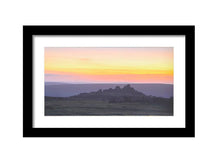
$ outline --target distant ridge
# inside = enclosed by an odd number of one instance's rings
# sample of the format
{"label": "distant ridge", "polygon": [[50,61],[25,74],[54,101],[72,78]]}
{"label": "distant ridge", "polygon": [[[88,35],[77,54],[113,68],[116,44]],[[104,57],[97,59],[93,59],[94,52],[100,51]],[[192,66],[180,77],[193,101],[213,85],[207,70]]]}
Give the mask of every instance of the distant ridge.
{"label": "distant ridge", "polygon": [[45,82],[45,85],[59,85],[68,84],[70,83],[62,82]]}
{"label": "distant ridge", "polygon": [[[77,84],[59,83],[45,83],[45,96],[54,97],[68,97],[80,94],[81,93],[88,93],[97,91],[101,89],[102,90],[108,89],[110,88],[114,89],[117,86],[121,88],[122,88],[127,84]],[[161,97],[169,98],[173,96],[173,85],[171,84],[132,84],[131,82],[130,86],[134,88],[136,90],[146,95],[150,95],[154,96]]]}
{"label": "distant ridge", "polygon": [[151,96],[147,96],[144,94],[138,91],[133,88],[128,84],[129,85],[125,85],[122,89],[118,86],[117,85],[114,89],[112,88],[101,90],[101,89],[95,92],[85,93],[81,93],[81,94],[69,97],[70,98],[74,99],[87,100],[98,100],[107,101],[111,103],[130,102],[141,102],[154,103],[158,102],[161,103],[165,103],[170,102],[170,99],[163,98],[159,97]]}

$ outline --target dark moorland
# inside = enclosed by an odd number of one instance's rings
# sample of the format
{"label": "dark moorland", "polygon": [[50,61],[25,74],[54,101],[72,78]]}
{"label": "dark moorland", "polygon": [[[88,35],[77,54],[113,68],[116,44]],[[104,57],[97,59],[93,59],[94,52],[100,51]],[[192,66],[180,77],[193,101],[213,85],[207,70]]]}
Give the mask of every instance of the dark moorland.
{"label": "dark moorland", "polygon": [[118,115],[141,115],[164,116],[173,116],[173,97],[168,98],[158,97],[147,95],[136,90],[129,85],[123,87],[117,86],[114,88],[105,89],[87,93],[80,93],[80,94],[68,97],[51,97],[45,96],[45,115],[49,116],[53,116],[84,115],[113,115],[111,116]]}

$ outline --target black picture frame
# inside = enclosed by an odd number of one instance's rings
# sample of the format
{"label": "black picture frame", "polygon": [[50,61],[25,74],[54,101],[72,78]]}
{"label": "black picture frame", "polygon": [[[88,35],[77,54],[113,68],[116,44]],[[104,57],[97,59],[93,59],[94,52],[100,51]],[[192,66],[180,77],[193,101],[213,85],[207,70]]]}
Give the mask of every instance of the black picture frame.
{"label": "black picture frame", "polygon": [[[195,44],[195,26],[23,26],[23,137],[195,137],[195,130],[194,87],[195,81],[194,68],[195,54],[194,56]],[[33,37],[34,35],[168,35],[173,36],[184,35],[185,37],[185,100],[185,128],[33,128],[33,105],[34,107],[33,98]]]}

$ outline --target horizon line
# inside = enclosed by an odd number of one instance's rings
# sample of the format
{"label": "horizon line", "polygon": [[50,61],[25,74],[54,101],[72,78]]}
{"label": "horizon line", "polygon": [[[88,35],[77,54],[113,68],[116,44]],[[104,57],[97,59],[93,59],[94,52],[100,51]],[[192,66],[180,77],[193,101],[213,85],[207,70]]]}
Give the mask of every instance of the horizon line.
{"label": "horizon line", "polygon": [[173,83],[150,83],[136,82],[55,82],[51,81],[53,82],[49,81],[47,81],[43,83],[61,83],[76,84],[166,84],[173,85]]}

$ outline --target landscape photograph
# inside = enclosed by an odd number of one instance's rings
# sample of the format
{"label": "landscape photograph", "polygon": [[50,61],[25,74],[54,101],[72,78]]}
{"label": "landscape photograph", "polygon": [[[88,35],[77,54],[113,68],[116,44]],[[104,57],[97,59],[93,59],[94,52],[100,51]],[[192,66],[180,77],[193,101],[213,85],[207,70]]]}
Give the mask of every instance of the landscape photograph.
{"label": "landscape photograph", "polygon": [[173,47],[44,47],[44,67],[45,71],[44,75],[45,85],[45,116],[174,116],[173,105]]}

